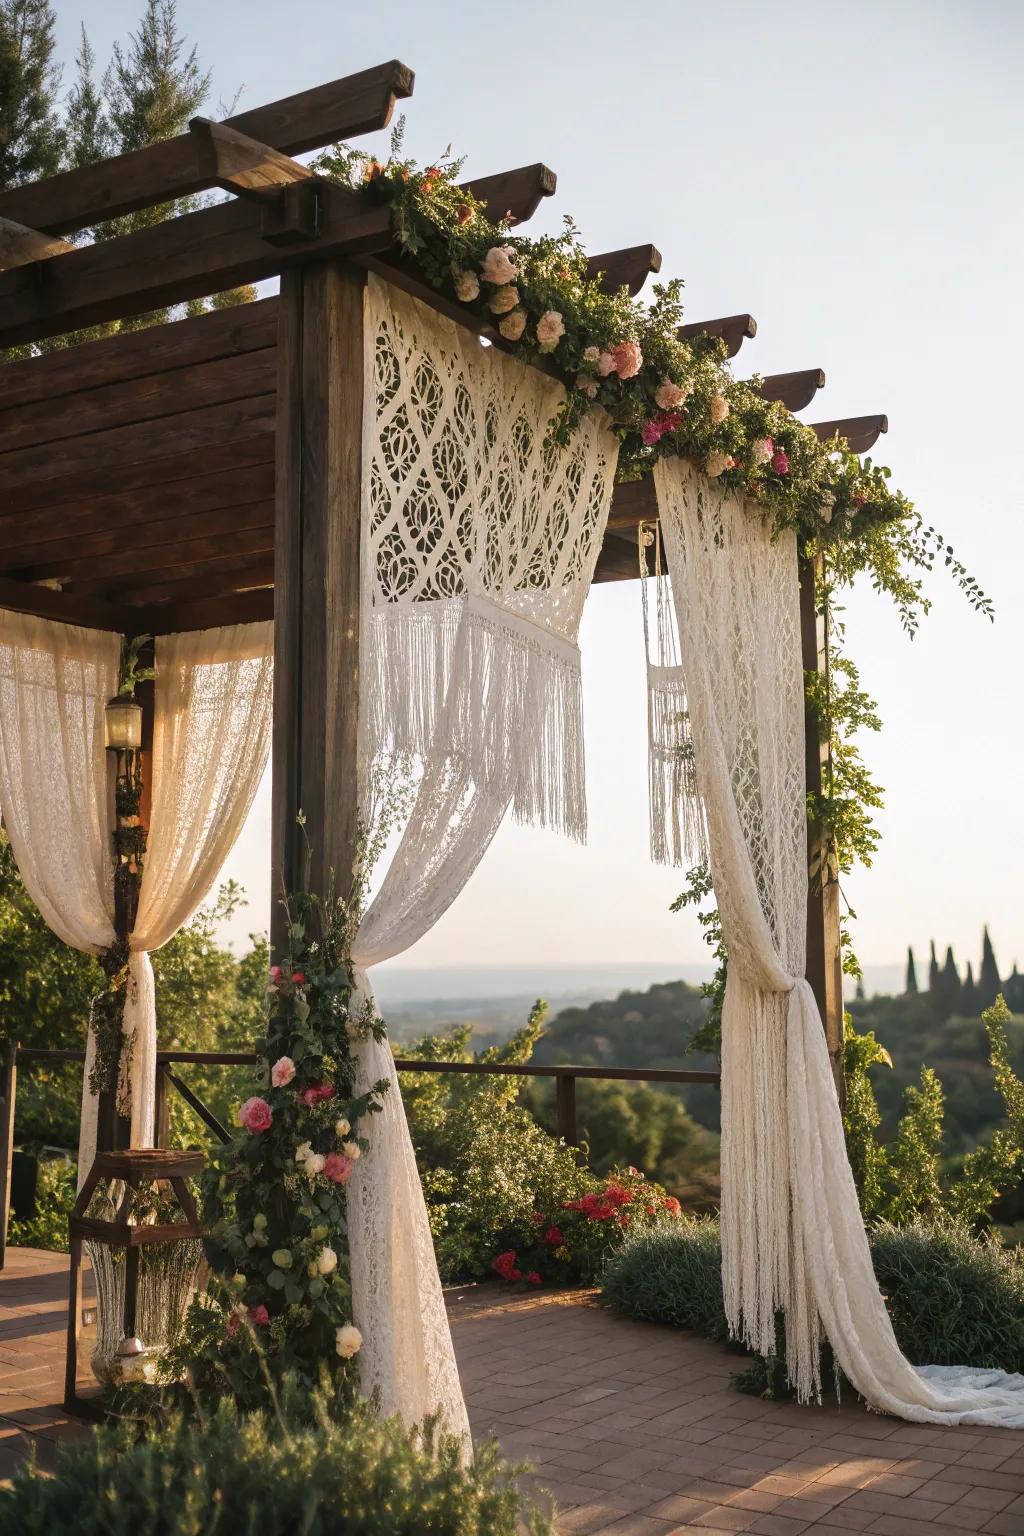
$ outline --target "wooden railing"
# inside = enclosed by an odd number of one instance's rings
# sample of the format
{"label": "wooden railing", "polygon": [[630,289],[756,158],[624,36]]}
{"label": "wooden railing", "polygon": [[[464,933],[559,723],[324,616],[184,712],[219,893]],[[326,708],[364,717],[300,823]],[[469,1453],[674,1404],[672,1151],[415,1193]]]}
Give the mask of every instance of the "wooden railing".
{"label": "wooden railing", "polygon": [[[699,1070],[585,1066],[565,1064],[552,1065],[424,1060],[395,1057],[396,1070],[407,1073],[438,1073],[553,1078],[555,1083],[556,1134],[570,1145],[577,1145],[576,1084],[578,1079],[588,1079],[673,1084],[689,1083],[720,1086],[721,1073]],[[225,1144],[233,1138],[230,1132],[174,1068],[187,1065],[254,1066],[259,1059],[254,1052],[159,1051],[157,1057],[155,1116],[155,1142],[160,1147],[168,1142],[170,1093],[176,1092],[218,1140]],[[84,1062],[85,1051],[7,1046],[0,1083],[0,1270],[3,1266],[10,1204],[10,1182],[14,1135],[18,1066],[41,1060],[52,1062]]]}

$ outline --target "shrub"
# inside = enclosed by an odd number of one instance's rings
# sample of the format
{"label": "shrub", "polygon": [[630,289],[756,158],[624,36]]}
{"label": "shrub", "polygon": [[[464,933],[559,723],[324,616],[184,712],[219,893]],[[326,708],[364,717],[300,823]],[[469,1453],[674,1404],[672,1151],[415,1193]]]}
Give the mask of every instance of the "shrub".
{"label": "shrub", "polygon": [[68,1251],[68,1219],[75,1199],[76,1187],[75,1165],[58,1157],[41,1160],[39,1164],[35,1214],[25,1221],[11,1215],[7,1239],[11,1246],[27,1247],[56,1251]]}
{"label": "shrub", "polygon": [[495,1445],[480,1448],[472,1467],[461,1464],[459,1443],[429,1426],[410,1434],[397,1419],[379,1420],[368,1405],[357,1403],[336,1419],[317,1394],[302,1413],[293,1411],[288,1390],[281,1413],[245,1415],[224,1399],[207,1419],[172,1418],[162,1429],[143,1436],[130,1424],[101,1429],[83,1441],[61,1444],[54,1478],[43,1477],[33,1467],[20,1470],[11,1487],[0,1492],[0,1529],[21,1536],[47,1536],[56,1531],[75,1531],[80,1536],[121,1536],[132,1529],[150,1536],[206,1536],[210,1533],[259,1532],[261,1536],[293,1536],[297,1531],[332,1536],[510,1536],[520,1530],[548,1532],[548,1522],[525,1505],[512,1470],[499,1461]]}
{"label": "shrub", "polygon": [[[977,1237],[962,1225],[916,1223],[901,1229],[885,1223],[870,1234],[873,1263],[901,1348],[913,1364],[955,1364],[1024,1372],[1024,1251],[1004,1249],[994,1237]],[[677,1223],[627,1240],[602,1277],[602,1297],[608,1305],[628,1316],[684,1328],[716,1341],[728,1337],[722,1297],[718,1224],[714,1220],[684,1218]]]}
{"label": "shrub", "polygon": [[[515,1076],[426,1073],[403,1078],[403,1097],[426,1196],[441,1276],[449,1283],[482,1278],[493,1270],[513,1283],[588,1282],[595,1279],[629,1230],[650,1225],[679,1205],[634,1169],[616,1170],[599,1179],[582,1162],[578,1150],[550,1136],[517,1101],[521,1083]],[[543,1025],[547,1007],[537,1003],[525,1027],[502,1046],[483,1053],[482,1060],[499,1064],[528,1061]],[[466,1060],[471,1030],[466,1025],[445,1036],[426,1037],[402,1054],[426,1060]]]}
{"label": "shrub", "polygon": [[872,1256],[877,1277],[888,1305],[900,1346],[913,1364],[963,1365],[1024,1372],[1024,1250],[1004,1248],[995,1237],[977,1238],[960,1225],[915,1223],[901,1230],[886,1223],[871,1233]]}

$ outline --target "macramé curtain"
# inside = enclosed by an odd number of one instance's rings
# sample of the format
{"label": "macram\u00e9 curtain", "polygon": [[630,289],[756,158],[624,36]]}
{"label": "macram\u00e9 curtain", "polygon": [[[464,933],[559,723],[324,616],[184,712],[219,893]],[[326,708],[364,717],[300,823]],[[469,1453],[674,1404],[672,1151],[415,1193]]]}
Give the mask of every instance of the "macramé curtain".
{"label": "macram\u00e9 curtain", "polygon": [[[547,428],[563,396],[561,386],[371,277],[367,297],[360,727],[362,804],[371,817],[376,780],[417,768],[415,799],[400,841],[356,937],[353,958],[362,995],[372,999],[366,968],[406,950],[429,930],[464,888],[510,806],[518,818],[584,836],[585,812],[578,626],[608,514],[618,445],[595,412],[586,418],[564,449],[550,445]],[[411,1423],[439,1411],[452,1430],[469,1434],[418,1173],[390,1050],[370,1040],[359,1047],[360,1086],[387,1079],[383,1114],[374,1117],[371,1153],[359,1161],[348,1189],[354,1316],[365,1338],[360,1354],[362,1387]]]}
{"label": "macram\u00e9 curtain", "polygon": [[805,973],[807,890],[803,678],[800,643],[797,549],[792,531],[774,536],[759,507],[710,483],[683,460],[661,459],[654,470],[660,517],[673,589],[700,799],[707,826],[712,876],[729,956],[722,1045],[722,1235],[724,1302],[732,1331],[760,1353],[774,1353],[777,1311],[785,1312],[788,1371],[801,1400],[820,1394],[819,1345],[826,1336],[843,1371],[872,1407],[920,1422],[1024,1426],[1024,1376],[958,1367],[914,1369],[900,1352],[875,1276],[844,1140],[841,1116],[820,1016]]}

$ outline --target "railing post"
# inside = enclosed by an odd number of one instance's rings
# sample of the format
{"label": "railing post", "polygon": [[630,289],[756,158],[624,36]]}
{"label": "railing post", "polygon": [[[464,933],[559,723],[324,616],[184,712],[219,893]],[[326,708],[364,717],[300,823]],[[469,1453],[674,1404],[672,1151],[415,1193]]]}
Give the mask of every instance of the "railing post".
{"label": "railing post", "polygon": [[154,1145],[159,1148],[166,1148],[169,1144],[168,1066],[164,1063],[158,1063],[156,1068],[154,1122]]}
{"label": "railing post", "polygon": [[556,1077],[556,1134],[569,1145],[574,1146],[578,1145],[578,1138],[576,1116],[576,1078],[568,1073],[559,1072]]}
{"label": "railing post", "polygon": [[0,1270],[4,1267],[6,1252],[10,1205],[14,1134],[17,1067],[17,1042],[8,1042],[4,1057],[2,1071],[2,1098],[0,1102]]}

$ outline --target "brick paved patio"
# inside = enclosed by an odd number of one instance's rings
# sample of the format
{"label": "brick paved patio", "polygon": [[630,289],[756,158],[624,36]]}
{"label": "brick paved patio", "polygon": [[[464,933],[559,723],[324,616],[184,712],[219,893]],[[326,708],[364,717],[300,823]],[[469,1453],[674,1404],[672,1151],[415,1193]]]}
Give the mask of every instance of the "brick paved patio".
{"label": "brick paved patio", "polygon": [[[509,1298],[491,1287],[451,1293],[450,1309],[456,1348],[476,1434],[497,1433],[508,1455],[534,1463],[537,1481],[558,1500],[562,1536],[668,1536],[671,1532],[748,1531],[761,1536],[800,1536],[804,1531],[869,1532],[874,1536],[950,1536],[950,1530],[993,1536],[1024,1536],[1024,1433],[975,1429],[929,1429],[870,1414],[853,1404],[838,1409],[802,1409],[745,1397],[729,1389],[737,1356],[674,1330],[632,1323],[604,1313],[586,1292]],[[62,1256],[13,1250],[0,1280],[0,1477],[7,1476],[30,1444],[50,1467],[58,1437],[86,1432],[61,1414],[66,1261]]]}

